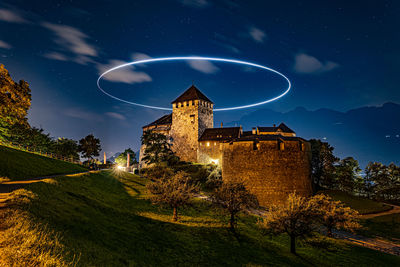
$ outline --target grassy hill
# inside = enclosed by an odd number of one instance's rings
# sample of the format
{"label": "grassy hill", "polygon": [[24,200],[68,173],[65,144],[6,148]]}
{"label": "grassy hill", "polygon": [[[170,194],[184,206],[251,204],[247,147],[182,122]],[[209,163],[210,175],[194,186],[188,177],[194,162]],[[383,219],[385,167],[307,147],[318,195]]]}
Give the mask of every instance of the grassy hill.
{"label": "grassy hill", "polygon": [[335,240],[318,237],[307,243],[303,243],[298,249],[298,257],[289,253],[287,236],[271,237],[261,235],[256,226],[257,217],[241,214],[238,226],[238,235],[234,236],[227,228],[227,218],[221,215],[221,210],[214,208],[208,201],[198,200],[191,207],[180,210],[180,222],[172,223],[171,210],[153,206],[148,199],[145,187],[146,180],[134,175],[125,173],[120,174],[109,171],[59,177],[43,182],[32,184],[15,192],[8,203],[15,208],[3,212],[3,224],[0,229],[0,262],[21,265],[45,263],[58,265],[75,263],[79,266],[231,266],[294,266],[365,266],[393,266],[400,265],[400,258]]}
{"label": "grassy hill", "polygon": [[336,190],[324,190],[319,193],[323,193],[332,197],[333,199],[342,201],[343,202],[347,205],[353,209],[357,210],[360,214],[371,214],[389,210],[392,209],[392,206],[379,202],[375,201],[362,197],[354,196],[344,192]]}
{"label": "grassy hill", "polygon": [[11,180],[15,180],[45,176],[57,174],[80,172],[87,170],[87,169],[79,165],[42,156],[14,149],[8,147],[0,146],[0,176]]}

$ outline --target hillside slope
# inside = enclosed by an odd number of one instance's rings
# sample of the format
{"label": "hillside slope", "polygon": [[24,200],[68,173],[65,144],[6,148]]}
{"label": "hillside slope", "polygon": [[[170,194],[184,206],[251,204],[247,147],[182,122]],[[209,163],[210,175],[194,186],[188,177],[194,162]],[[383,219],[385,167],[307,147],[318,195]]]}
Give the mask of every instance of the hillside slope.
{"label": "hillside slope", "polygon": [[58,174],[82,172],[87,170],[87,169],[79,165],[46,157],[14,149],[8,147],[0,146],[0,177],[4,177],[12,180],[16,180],[39,177]]}
{"label": "hillside slope", "polygon": [[[256,226],[257,219],[253,216],[241,215],[238,224],[238,235],[234,235],[228,230],[226,216],[221,216],[221,211],[211,206],[208,201],[199,200],[191,207],[180,210],[180,222],[172,223],[171,210],[153,206],[148,199],[145,187],[146,180],[131,174],[104,172],[59,177],[31,185],[13,194],[12,200],[14,212],[0,229],[0,245],[10,233],[20,238],[8,241],[8,250],[4,251],[0,248],[0,259],[10,264],[16,263],[20,264],[40,250],[46,262],[73,263],[79,266],[305,266],[395,266],[400,264],[400,258],[335,240],[315,238],[312,243],[305,243],[298,248],[298,257],[289,253],[288,238],[284,236],[270,238],[260,234]],[[47,239],[56,242],[55,246],[48,244]],[[21,227],[13,225],[15,221],[21,222]],[[28,239],[25,233],[31,234]],[[42,260],[36,257],[36,261]]]}

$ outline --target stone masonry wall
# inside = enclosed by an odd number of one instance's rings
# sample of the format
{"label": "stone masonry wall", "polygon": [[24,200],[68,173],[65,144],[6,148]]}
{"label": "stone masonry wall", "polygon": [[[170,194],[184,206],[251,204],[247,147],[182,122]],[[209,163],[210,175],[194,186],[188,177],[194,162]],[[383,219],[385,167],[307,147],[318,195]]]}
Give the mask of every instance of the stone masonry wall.
{"label": "stone masonry wall", "polygon": [[216,141],[201,141],[203,142],[199,142],[199,149],[197,162],[199,163],[206,164],[215,163],[220,164],[222,163],[222,159],[223,143]]}
{"label": "stone masonry wall", "polygon": [[222,159],[222,176],[224,181],[242,181],[251,192],[256,195],[259,201],[261,206],[268,206],[272,204],[279,204],[283,203],[291,192],[295,192],[301,195],[306,196],[311,195],[310,160],[311,155],[309,142],[301,145],[300,141],[284,141],[284,150],[280,150],[282,147],[278,141],[261,141],[258,145],[258,149],[254,150],[253,142],[234,142],[233,144],[223,143],[224,147]]}
{"label": "stone masonry wall", "polygon": [[198,146],[198,139],[205,129],[213,127],[213,119],[212,104],[199,100],[173,104],[171,136],[173,139],[173,144],[172,148],[173,150],[181,160],[195,162],[197,161]]}

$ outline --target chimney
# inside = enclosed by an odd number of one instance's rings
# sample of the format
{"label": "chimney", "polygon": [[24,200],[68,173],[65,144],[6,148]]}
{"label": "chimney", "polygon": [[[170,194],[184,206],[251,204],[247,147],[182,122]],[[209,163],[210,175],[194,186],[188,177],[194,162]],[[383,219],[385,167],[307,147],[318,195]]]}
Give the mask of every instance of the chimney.
{"label": "chimney", "polygon": [[252,134],[255,135],[256,135],[256,128],[254,126],[252,129]]}
{"label": "chimney", "polygon": [[221,128],[223,128],[223,122],[221,122]]}
{"label": "chimney", "polygon": [[276,124],[273,124],[273,127],[276,127]]}

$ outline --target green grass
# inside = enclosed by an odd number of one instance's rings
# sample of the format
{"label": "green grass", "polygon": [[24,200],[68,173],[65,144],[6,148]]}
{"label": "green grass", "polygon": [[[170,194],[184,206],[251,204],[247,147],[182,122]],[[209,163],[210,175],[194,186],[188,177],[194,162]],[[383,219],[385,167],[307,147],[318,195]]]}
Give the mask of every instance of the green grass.
{"label": "green grass", "polygon": [[374,201],[363,197],[354,196],[347,193],[335,190],[324,190],[319,192],[319,193],[323,193],[328,195],[332,197],[333,199],[342,201],[343,202],[348,206],[356,210],[361,214],[368,214],[381,212],[389,210],[392,208],[391,206],[383,203]]}
{"label": "green grass", "polygon": [[39,177],[57,174],[72,173],[86,171],[87,169],[79,165],[38,155],[33,153],[25,152],[2,146],[0,146],[0,177],[12,180],[16,180]]}
{"label": "green grass", "polygon": [[289,253],[287,236],[272,237],[262,236],[256,227],[257,218],[253,216],[241,215],[238,225],[238,233],[236,237],[228,231],[226,217],[221,215],[221,211],[211,206],[209,202],[197,200],[191,207],[180,210],[180,222],[172,223],[171,210],[153,206],[148,199],[145,187],[145,180],[137,176],[125,173],[118,175],[110,171],[59,177],[30,185],[14,194],[10,204],[17,203],[14,208],[25,215],[24,219],[30,222],[26,224],[40,226],[47,225],[48,232],[57,237],[63,248],[63,261],[70,262],[74,259],[78,266],[245,266],[350,266],[400,266],[400,258],[335,240],[318,238],[313,240],[314,246],[305,243],[298,247],[298,257]]}
{"label": "green grass", "polygon": [[379,237],[387,239],[396,243],[400,244],[400,213],[395,213],[397,214],[392,214],[381,216],[376,217],[360,221],[364,227],[360,230],[358,232],[363,235],[370,237]]}

